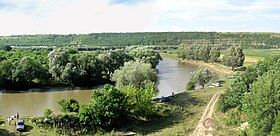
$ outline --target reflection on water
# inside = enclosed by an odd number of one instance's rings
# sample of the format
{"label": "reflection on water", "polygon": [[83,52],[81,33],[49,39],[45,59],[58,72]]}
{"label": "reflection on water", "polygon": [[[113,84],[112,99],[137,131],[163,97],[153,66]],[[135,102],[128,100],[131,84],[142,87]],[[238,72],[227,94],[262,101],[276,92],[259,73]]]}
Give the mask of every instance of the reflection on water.
{"label": "reflection on water", "polygon": [[185,86],[188,81],[189,81],[190,73],[194,71],[197,67],[196,65],[192,65],[187,63],[178,61],[177,59],[167,58],[163,58],[163,62],[162,60],[157,67],[159,70],[159,76],[158,74],[159,83],[158,88],[159,92],[158,97],[171,95],[172,92],[177,93],[179,93],[185,90]]}
{"label": "reflection on water", "polygon": [[18,112],[22,115],[25,116],[41,116],[45,107],[51,108],[54,111],[58,113],[59,109],[57,101],[61,99],[75,98],[82,102],[88,102],[90,101],[90,97],[92,93],[92,90],[73,90],[71,91],[62,91],[44,92],[40,92],[20,93],[6,93],[0,94],[0,102],[1,102],[0,106],[1,112],[0,110],[0,115],[6,116],[14,114]]}
{"label": "reflection on water", "polygon": [[[46,88],[44,89],[34,88],[27,91],[20,91],[16,92],[8,91],[0,91],[0,115],[6,117],[14,114],[19,112],[21,116],[42,116],[44,108],[47,107],[54,111],[56,113],[60,111],[59,106],[57,102],[62,99],[66,99],[73,98],[77,99],[79,102],[89,102],[91,97],[93,88],[84,90],[82,90],[86,88],[76,88],[73,90],[70,88]],[[163,57],[163,59],[156,68],[159,70],[158,79],[159,77],[159,83],[158,88],[159,92],[158,97],[171,95],[172,92],[177,93],[185,91],[185,86],[189,79],[190,73],[194,71],[197,67],[196,65],[192,65],[187,63],[181,62],[175,59],[167,58]],[[102,87],[101,85],[97,87]]]}

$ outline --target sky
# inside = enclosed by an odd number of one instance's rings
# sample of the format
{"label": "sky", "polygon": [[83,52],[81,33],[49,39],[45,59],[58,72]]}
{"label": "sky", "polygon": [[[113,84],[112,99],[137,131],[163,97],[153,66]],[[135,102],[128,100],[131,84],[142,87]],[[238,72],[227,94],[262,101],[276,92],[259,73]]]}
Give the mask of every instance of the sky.
{"label": "sky", "polygon": [[80,34],[106,32],[177,32],[200,31],[233,32],[280,32],[280,0],[0,0],[0,35],[42,34]]}

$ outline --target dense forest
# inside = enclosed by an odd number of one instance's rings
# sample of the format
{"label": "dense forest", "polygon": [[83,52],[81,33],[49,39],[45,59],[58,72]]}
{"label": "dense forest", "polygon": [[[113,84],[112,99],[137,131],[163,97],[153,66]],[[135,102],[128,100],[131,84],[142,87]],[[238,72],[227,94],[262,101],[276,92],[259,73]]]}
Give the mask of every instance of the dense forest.
{"label": "dense forest", "polygon": [[[96,51],[84,52],[71,48],[57,48],[52,51],[44,50],[25,50],[15,49],[8,51],[0,50],[0,88],[7,88],[12,89],[48,86],[89,86],[111,82],[111,77],[116,70],[122,67],[126,62],[135,61],[140,61],[140,65],[144,65],[141,63],[145,63],[149,64],[147,69],[151,68],[154,69],[161,58],[159,54],[152,50],[141,47],[130,47],[125,49],[102,51]],[[118,76],[114,78],[118,79]]]}
{"label": "dense forest", "polygon": [[243,134],[248,135],[270,135],[275,136],[280,134],[279,128],[280,126],[280,76],[280,56],[273,56],[275,57],[268,58],[253,65],[247,68],[247,70],[243,73],[239,74],[222,97],[219,103],[220,110],[229,114],[229,118],[226,122],[230,125],[238,125],[243,122],[248,121],[249,122],[251,131],[242,132]]}
{"label": "dense forest", "polygon": [[45,35],[24,35],[2,36],[0,38],[0,45],[6,45],[15,47],[32,46],[38,47],[53,46],[67,46],[90,47],[101,47],[112,46],[117,47],[135,45],[152,45],[162,47],[170,46],[171,47],[177,46],[182,43],[189,44],[207,44],[224,46],[239,45],[243,48],[280,48],[280,33],[263,33],[235,32],[146,32],[144,33],[102,33],[80,34],[59,35],[55,34]]}

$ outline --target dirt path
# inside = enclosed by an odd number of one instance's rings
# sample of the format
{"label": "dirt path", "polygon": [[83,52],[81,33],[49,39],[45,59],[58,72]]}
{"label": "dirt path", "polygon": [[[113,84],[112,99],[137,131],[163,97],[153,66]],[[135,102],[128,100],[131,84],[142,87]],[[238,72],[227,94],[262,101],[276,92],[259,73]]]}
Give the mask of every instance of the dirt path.
{"label": "dirt path", "polygon": [[207,106],[199,122],[194,131],[191,135],[192,136],[213,136],[214,132],[212,121],[212,114],[216,103],[221,93],[222,92],[218,92],[214,94]]}

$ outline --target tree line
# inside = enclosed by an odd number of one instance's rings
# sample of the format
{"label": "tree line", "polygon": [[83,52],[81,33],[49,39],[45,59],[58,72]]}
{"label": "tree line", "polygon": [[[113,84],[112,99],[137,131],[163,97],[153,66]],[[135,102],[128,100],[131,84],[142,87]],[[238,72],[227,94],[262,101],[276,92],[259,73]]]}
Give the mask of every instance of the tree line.
{"label": "tree line", "polygon": [[253,65],[247,68],[245,72],[238,75],[237,77],[230,86],[230,87],[221,97],[219,101],[219,109],[224,112],[227,112],[229,116],[228,124],[233,125],[238,125],[243,122],[248,121],[249,123],[249,129],[241,133],[248,135],[269,135],[273,136],[280,135],[280,99],[280,68],[279,70],[280,64],[280,56],[273,56],[275,57],[268,58]]}
{"label": "tree line", "polygon": [[65,49],[61,48],[54,49],[53,51],[43,50],[19,50],[19,49],[8,51],[0,50],[0,87],[2,88],[19,89],[32,87],[51,86],[90,86],[98,84],[107,83],[112,82],[111,77],[116,70],[123,66],[126,62],[139,60],[141,63],[146,63],[150,64],[152,69],[156,69],[155,68],[161,58],[159,54],[152,50],[140,47],[129,47],[129,48],[117,50],[98,51],[84,52],[80,52],[72,48]]}
{"label": "tree line", "polygon": [[223,57],[222,60],[220,60],[220,50],[218,47],[214,47],[210,45],[190,45],[190,46],[183,44],[181,44],[178,49],[177,52],[177,56],[181,59],[194,60],[198,60],[206,62],[221,62],[219,61],[223,62],[221,63],[232,68],[232,70],[237,67],[243,66],[244,60],[245,60],[245,56],[243,52],[243,49],[238,46],[232,46],[226,49]]}
{"label": "tree line", "polygon": [[17,46],[53,46],[57,47],[68,46],[118,46],[143,45],[150,45],[167,46],[165,45],[177,46],[181,43],[185,43],[190,45],[195,44],[209,44],[217,46],[222,46],[228,47],[234,45],[240,45],[244,48],[279,48],[280,44],[280,38],[279,33],[263,33],[237,32],[151,32],[139,33],[102,33],[80,34],[58,35],[59,34],[39,35],[24,35],[2,36],[0,38],[0,45]]}

